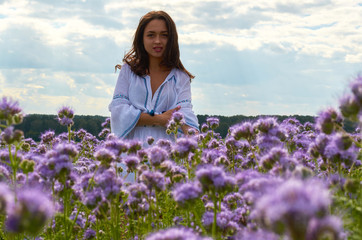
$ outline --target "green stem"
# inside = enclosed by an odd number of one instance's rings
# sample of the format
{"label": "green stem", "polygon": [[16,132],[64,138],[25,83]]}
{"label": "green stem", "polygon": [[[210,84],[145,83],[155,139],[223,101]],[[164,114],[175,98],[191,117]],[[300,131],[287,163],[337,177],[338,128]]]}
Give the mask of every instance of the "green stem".
{"label": "green stem", "polygon": [[214,212],[214,216],[212,228],[212,238],[215,239],[216,239],[216,234],[217,218],[217,202],[216,193],[214,192],[213,191],[212,195],[214,207],[213,206]]}

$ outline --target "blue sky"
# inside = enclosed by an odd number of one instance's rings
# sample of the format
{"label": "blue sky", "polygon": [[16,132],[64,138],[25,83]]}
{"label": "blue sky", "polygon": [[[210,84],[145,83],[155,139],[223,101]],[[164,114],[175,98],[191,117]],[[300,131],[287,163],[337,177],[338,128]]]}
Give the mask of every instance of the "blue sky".
{"label": "blue sky", "polygon": [[297,1],[277,0],[239,1],[155,0],[106,0],[102,1],[72,0],[59,1],[41,0],[0,0],[0,96],[10,96],[18,100],[25,113],[55,114],[62,105],[72,106],[77,115],[96,115],[109,116],[108,105],[111,100],[117,77],[113,67],[121,62],[124,54],[130,49],[134,32],[141,16],[152,10],[163,10],[169,13],[177,25],[182,60],[186,68],[197,77],[192,82],[193,105],[196,114],[202,114],[230,116],[239,114],[248,116],[273,114],[288,115],[315,115],[324,108],[338,105],[338,100],[347,90],[348,82],[362,72],[362,1],[344,0],[303,0]]}

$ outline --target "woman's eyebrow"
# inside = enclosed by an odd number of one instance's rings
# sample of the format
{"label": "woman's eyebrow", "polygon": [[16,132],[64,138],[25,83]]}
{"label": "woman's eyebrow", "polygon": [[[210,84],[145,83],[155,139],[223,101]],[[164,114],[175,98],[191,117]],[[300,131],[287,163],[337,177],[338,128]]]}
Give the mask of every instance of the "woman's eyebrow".
{"label": "woman's eyebrow", "polygon": [[[156,33],[156,31],[150,30],[151,31],[147,31],[147,33]],[[168,33],[168,31],[161,31],[161,33]]]}

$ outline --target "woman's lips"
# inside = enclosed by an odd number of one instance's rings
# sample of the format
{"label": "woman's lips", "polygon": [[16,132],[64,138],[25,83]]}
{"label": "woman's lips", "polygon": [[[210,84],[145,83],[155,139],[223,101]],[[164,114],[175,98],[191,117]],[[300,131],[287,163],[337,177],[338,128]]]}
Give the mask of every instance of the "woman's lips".
{"label": "woman's lips", "polygon": [[155,52],[161,52],[163,48],[161,47],[155,47],[153,48]]}

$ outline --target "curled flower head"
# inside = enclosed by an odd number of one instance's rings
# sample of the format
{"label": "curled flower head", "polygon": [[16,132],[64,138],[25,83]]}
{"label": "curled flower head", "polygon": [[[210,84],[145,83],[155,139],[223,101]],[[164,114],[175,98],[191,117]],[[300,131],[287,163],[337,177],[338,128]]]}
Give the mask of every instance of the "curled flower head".
{"label": "curled flower head", "polygon": [[257,120],[254,124],[254,128],[258,129],[259,131],[263,133],[267,133],[274,128],[278,126],[277,119],[273,117],[268,117],[266,118],[261,118]]}
{"label": "curled flower head", "polygon": [[123,162],[125,163],[127,167],[129,172],[132,172],[136,170],[140,162],[140,160],[138,156],[136,155],[130,155],[128,156],[127,156],[123,158]]}
{"label": "curled flower head", "polygon": [[206,120],[207,124],[210,129],[216,129],[219,125],[219,119],[216,117],[208,117]]}
{"label": "curled flower head", "polygon": [[196,140],[192,138],[179,138],[173,146],[173,151],[177,157],[183,158],[187,157],[189,153],[193,152],[197,147],[198,145]]}
{"label": "curled flower head", "polygon": [[116,160],[116,157],[114,153],[108,149],[104,148],[100,148],[100,149],[96,151],[94,155],[96,159],[102,163],[102,165],[108,166],[110,163]]}
{"label": "curled flower head", "polygon": [[8,121],[10,125],[14,123],[17,124],[21,123],[23,117],[22,110],[19,106],[19,104],[17,101],[13,101],[11,98],[3,97],[0,102],[0,121],[3,120]]}
{"label": "curled flower head", "polygon": [[17,202],[9,212],[8,217],[5,223],[7,230],[11,232],[20,233],[24,232],[29,233],[33,235],[37,234],[41,230],[48,220],[52,218],[54,214],[54,207],[51,200],[41,191],[37,189],[28,188],[18,192]]}
{"label": "curled flower head", "polygon": [[342,222],[340,219],[334,216],[328,216],[321,219],[317,218],[313,218],[309,223],[306,239],[320,239],[324,236],[333,236],[332,239],[342,239],[340,236],[343,231]]}
{"label": "curled flower head", "polygon": [[241,140],[239,139],[243,138],[247,140],[250,140],[252,137],[254,133],[254,129],[252,123],[248,122],[246,122],[239,125],[233,127],[231,131],[231,133],[232,137],[236,140]]}
{"label": "curled flower head", "polygon": [[354,79],[355,80],[350,83],[351,90],[353,94],[361,105],[362,103],[362,75],[360,75]]}
{"label": "curled flower head", "polygon": [[175,228],[170,228],[165,230],[161,230],[155,233],[153,233],[146,237],[146,240],[210,240],[210,238],[205,238],[201,236],[200,236],[191,229],[183,227],[173,227]]}
{"label": "curled flower head", "polygon": [[9,126],[3,131],[1,135],[2,141],[3,141],[8,144],[12,144],[16,142],[20,142],[23,138],[24,134],[21,130],[14,130],[14,128],[13,126]]}
{"label": "curled flower head", "polygon": [[47,131],[42,134],[41,135],[41,139],[42,143],[47,144],[51,143],[53,140],[55,136],[55,132],[53,130],[49,130]]}
{"label": "curled flower head", "polygon": [[331,134],[335,130],[337,126],[342,126],[342,122],[343,120],[339,113],[335,110],[333,108],[329,108],[324,111],[320,112],[318,117],[316,121],[316,127],[322,132],[326,134]]}
{"label": "curled flower head", "polygon": [[295,179],[291,179],[279,185],[276,189],[264,195],[257,201],[255,210],[252,214],[258,218],[263,224],[278,233],[283,225],[284,229],[294,236],[300,236],[303,240],[306,233],[309,221],[314,218],[319,218],[326,215],[331,201],[328,189],[321,182],[314,180],[304,181]]}
{"label": "curled flower head", "polygon": [[141,182],[142,182],[147,186],[149,190],[154,189],[159,190],[163,190],[165,187],[165,179],[164,175],[160,172],[156,171],[155,172],[147,170],[143,172],[140,177]]}
{"label": "curled flower head", "polygon": [[149,161],[153,166],[158,167],[163,161],[167,160],[169,154],[168,153],[165,149],[162,148],[157,146],[153,146],[147,150],[147,153]]}
{"label": "curled flower head", "polygon": [[196,171],[196,176],[199,181],[201,184],[204,191],[208,191],[225,192],[232,190],[232,189],[236,183],[234,179],[234,178],[227,176],[223,168],[217,166],[207,165],[205,167],[201,168]]}
{"label": "curled flower head", "polygon": [[73,125],[74,112],[70,107],[64,106],[63,107],[62,106],[58,112],[58,121],[61,125],[68,126]]}
{"label": "curled flower head", "polygon": [[105,119],[105,121],[100,125],[104,128],[110,128],[110,118],[109,117]]}
{"label": "curled flower head", "polygon": [[358,121],[358,114],[360,110],[361,106],[358,100],[355,96],[351,95],[345,95],[340,99],[340,103],[339,108],[343,117],[347,118],[353,121]]}
{"label": "curled flower head", "polygon": [[173,191],[172,193],[173,197],[177,203],[181,206],[184,206],[188,204],[186,203],[192,203],[192,201],[198,198],[199,198],[202,193],[202,191],[200,183],[196,182],[189,182],[187,183],[179,184]]}
{"label": "curled flower head", "polygon": [[185,124],[184,116],[182,112],[180,111],[174,111],[171,118],[172,118],[175,123],[181,125]]}

